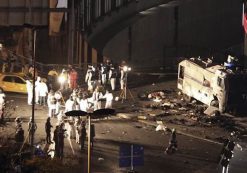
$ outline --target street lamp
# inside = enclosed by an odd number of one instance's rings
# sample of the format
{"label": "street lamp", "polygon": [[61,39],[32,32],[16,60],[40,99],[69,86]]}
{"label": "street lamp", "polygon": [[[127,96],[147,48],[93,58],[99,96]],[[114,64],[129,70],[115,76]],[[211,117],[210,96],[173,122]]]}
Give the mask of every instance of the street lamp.
{"label": "street lamp", "polygon": [[66,117],[67,116],[77,116],[75,117],[83,116],[87,116],[88,122],[88,173],[91,173],[91,118],[102,118],[102,117],[115,114],[115,110],[113,109],[100,109],[90,112],[89,111],[87,112],[79,110],[76,110],[65,112]]}
{"label": "street lamp", "polygon": [[[31,139],[30,143],[31,147],[33,147],[34,141],[34,118],[35,102],[35,86],[36,70],[36,33],[37,35],[35,26],[27,23],[26,22],[23,26],[28,28],[32,30],[33,34],[33,46],[32,59],[32,63],[34,71],[33,74],[32,78],[33,82],[32,80],[33,87],[32,92],[33,92],[32,105],[32,112],[31,129]],[[32,153],[35,151],[31,150],[33,151]]]}

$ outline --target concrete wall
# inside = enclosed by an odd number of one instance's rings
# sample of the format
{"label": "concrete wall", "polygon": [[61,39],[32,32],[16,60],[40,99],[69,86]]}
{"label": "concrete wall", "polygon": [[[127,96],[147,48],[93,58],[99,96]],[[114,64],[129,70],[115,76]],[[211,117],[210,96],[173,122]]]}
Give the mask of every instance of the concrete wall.
{"label": "concrete wall", "polygon": [[[8,11],[7,9],[4,11],[0,11],[0,26],[21,26],[25,23],[30,23],[29,16],[30,15],[28,11],[20,11],[16,12],[12,11]],[[16,8],[24,10],[25,9],[27,10],[29,6],[29,0],[0,0],[0,8]],[[48,13],[46,12],[36,11],[38,12],[32,12],[32,23],[30,24],[37,25],[48,25]],[[31,7],[33,8],[37,7],[42,8],[48,8],[49,6],[49,0],[32,0],[31,3]]]}
{"label": "concrete wall", "polygon": [[[212,52],[217,52],[232,45],[238,44],[243,41],[243,30],[241,24],[241,19],[242,7],[241,0],[192,0],[179,4],[177,11],[178,16],[176,22],[176,17],[175,6],[171,5],[164,5],[151,11],[151,13],[147,12],[146,16],[135,23],[131,25],[132,37],[129,38],[129,28],[125,28],[109,41],[102,51],[104,55],[111,58],[116,62],[120,62],[123,58],[129,61],[132,65],[146,67],[155,66],[157,67],[162,66],[167,67],[176,65],[179,57],[184,56],[188,57],[192,56],[207,55]],[[131,40],[131,57],[129,57],[129,48],[128,39]]]}
{"label": "concrete wall", "polygon": [[[111,27],[116,27],[116,25],[121,25],[120,23],[127,20],[131,16],[133,16],[139,12],[160,4],[165,3],[172,1],[173,0],[138,0],[138,2],[134,0],[132,0],[127,6],[119,8],[118,10],[114,10],[109,13],[108,14],[108,15],[102,17],[94,24],[92,28],[92,32],[87,33],[87,40],[89,44],[96,48],[96,49],[101,51],[105,45],[105,41],[106,42],[111,38],[113,33],[115,34],[115,30],[111,30]],[[107,33],[106,35],[103,33]]]}

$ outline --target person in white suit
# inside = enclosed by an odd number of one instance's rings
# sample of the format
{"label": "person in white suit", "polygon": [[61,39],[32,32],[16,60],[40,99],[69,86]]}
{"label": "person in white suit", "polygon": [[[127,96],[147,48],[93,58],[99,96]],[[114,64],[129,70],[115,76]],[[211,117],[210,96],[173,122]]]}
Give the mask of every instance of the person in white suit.
{"label": "person in white suit", "polygon": [[112,92],[113,91],[116,89],[116,80],[118,73],[117,74],[117,70],[112,64],[109,72],[109,77],[111,85]]}
{"label": "person in white suit", "polygon": [[39,92],[40,105],[41,105],[45,106],[46,104],[46,97],[48,93],[48,87],[44,80],[45,79],[41,80],[41,82],[38,88]]}
{"label": "person in white suit", "polygon": [[62,94],[60,90],[59,90],[55,92],[56,105],[56,109],[55,114],[58,115],[62,106],[62,102],[63,98]]}
{"label": "person in white suit", "polygon": [[56,106],[56,101],[55,94],[53,90],[49,90],[51,91],[49,92],[47,102],[49,110],[48,115],[50,117],[54,117],[55,116]]}
{"label": "person in white suit", "polygon": [[83,94],[82,98],[79,103],[80,107],[81,112],[82,111],[87,112],[87,111],[90,106],[89,107],[89,102],[86,96],[84,95]]}
{"label": "person in white suit", "polygon": [[27,101],[28,105],[32,105],[33,95],[33,85],[30,80],[26,80],[26,86],[28,97]]}
{"label": "person in white suit", "polygon": [[104,96],[105,100],[106,98],[105,109],[111,108],[110,109],[112,108],[113,98],[113,94],[107,90],[106,91],[106,92]]}
{"label": "person in white suit", "polygon": [[41,82],[41,78],[38,76],[35,82],[35,103],[38,104],[39,104],[39,90],[40,86],[39,86]]}
{"label": "person in white suit", "polygon": [[92,98],[94,105],[94,110],[96,110],[101,109],[102,105],[102,103],[101,99],[103,98],[103,94],[102,93],[99,89],[99,87],[97,87],[93,93]]}

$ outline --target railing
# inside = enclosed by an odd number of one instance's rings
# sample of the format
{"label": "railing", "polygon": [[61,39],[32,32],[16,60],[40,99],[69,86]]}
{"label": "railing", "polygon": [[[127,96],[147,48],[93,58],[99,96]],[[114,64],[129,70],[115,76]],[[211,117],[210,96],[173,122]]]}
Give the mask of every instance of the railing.
{"label": "railing", "polygon": [[95,22],[102,17],[111,13],[111,12],[115,11],[124,6],[126,6],[131,2],[136,1],[138,0],[82,0],[80,6],[80,17],[82,22],[81,25],[81,29],[84,31],[88,31]]}

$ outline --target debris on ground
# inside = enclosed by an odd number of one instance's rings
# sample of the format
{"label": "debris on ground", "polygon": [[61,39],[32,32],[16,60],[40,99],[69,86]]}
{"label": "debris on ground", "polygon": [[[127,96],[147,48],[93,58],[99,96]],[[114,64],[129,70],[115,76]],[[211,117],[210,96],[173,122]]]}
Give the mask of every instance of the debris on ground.
{"label": "debris on ground", "polygon": [[104,161],[104,158],[99,157],[98,160],[99,161]]}
{"label": "debris on ground", "polygon": [[162,131],[167,131],[167,127],[164,125],[162,121],[156,121],[158,125],[157,126],[155,130],[155,131],[159,131],[164,130]]}
{"label": "debris on ground", "polygon": [[147,120],[148,119],[147,116],[143,115],[141,115],[137,117],[139,120]]}
{"label": "debris on ground", "polygon": [[128,133],[125,131],[123,131],[122,134],[125,135]]}
{"label": "debris on ground", "polygon": [[[138,119],[146,120],[151,118],[155,121],[159,120],[161,121],[167,119],[166,117],[172,117],[168,118],[167,122],[178,125],[193,126],[198,126],[209,127],[218,126],[223,128],[230,132],[233,131],[237,131],[239,132],[243,130],[236,128],[240,125],[236,125],[233,119],[225,116],[221,116],[219,110],[215,107],[209,107],[195,100],[190,101],[192,102],[187,102],[183,100],[182,93],[178,92],[173,89],[167,89],[163,90],[147,91],[141,93],[138,95],[140,100],[145,101],[143,104],[144,106],[142,112],[141,110],[137,111],[143,115],[138,116]],[[163,126],[158,124],[157,130],[162,130]]]}
{"label": "debris on ground", "polygon": [[218,108],[217,108],[213,106],[209,106],[204,112],[204,114],[211,116],[215,116],[216,115],[215,112],[218,111]]}

